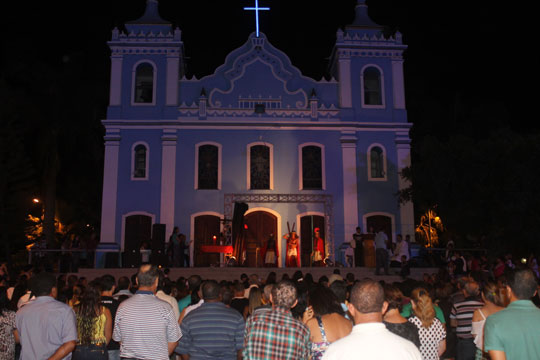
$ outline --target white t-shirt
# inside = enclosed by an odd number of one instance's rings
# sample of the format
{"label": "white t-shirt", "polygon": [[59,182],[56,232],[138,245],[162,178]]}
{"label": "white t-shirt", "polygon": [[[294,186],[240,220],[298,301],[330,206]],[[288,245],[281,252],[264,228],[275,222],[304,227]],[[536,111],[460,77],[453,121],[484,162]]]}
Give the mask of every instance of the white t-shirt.
{"label": "white t-shirt", "polygon": [[354,326],[351,334],[331,344],[323,356],[323,360],[355,360],[360,358],[364,359],[379,360],[422,360],[421,354],[413,343],[401,337],[390,332],[383,323],[375,322],[377,323],[367,323]]}

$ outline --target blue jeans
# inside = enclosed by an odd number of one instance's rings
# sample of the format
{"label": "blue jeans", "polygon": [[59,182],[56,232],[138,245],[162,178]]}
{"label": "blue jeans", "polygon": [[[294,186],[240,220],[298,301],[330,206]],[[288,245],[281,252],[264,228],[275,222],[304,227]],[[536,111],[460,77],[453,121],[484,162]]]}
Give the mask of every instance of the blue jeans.
{"label": "blue jeans", "polygon": [[77,345],[74,351],[72,356],[72,360],[108,360],[108,352],[105,344],[99,345],[89,344],[91,345]]}
{"label": "blue jeans", "polygon": [[456,360],[473,360],[475,359],[476,351],[476,347],[472,338],[468,339],[464,339],[458,338],[457,343],[457,347]]}
{"label": "blue jeans", "polygon": [[109,360],[120,360],[120,350],[118,349],[116,350],[108,350],[108,352]]}
{"label": "blue jeans", "polygon": [[381,266],[383,266],[384,267],[385,275],[389,275],[388,256],[388,252],[386,249],[382,248],[377,248],[376,251],[376,270],[375,274],[379,276],[379,271]]}

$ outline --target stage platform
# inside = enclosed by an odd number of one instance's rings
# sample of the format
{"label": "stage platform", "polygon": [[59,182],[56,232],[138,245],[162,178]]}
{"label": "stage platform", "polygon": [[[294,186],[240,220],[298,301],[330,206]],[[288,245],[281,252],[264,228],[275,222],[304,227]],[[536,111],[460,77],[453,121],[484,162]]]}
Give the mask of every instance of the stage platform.
{"label": "stage platform", "polygon": [[[249,275],[254,274],[258,275],[260,279],[265,280],[269,272],[274,271],[279,281],[285,272],[291,277],[298,269],[304,274],[311,273],[316,282],[323,275],[328,276],[332,274],[334,269],[338,269],[343,277],[349,272],[354,274],[356,279],[362,279],[368,277],[377,280],[384,280],[388,282],[400,281],[404,280],[394,272],[399,272],[399,268],[391,268],[390,273],[395,275],[385,275],[376,276],[374,268],[359,267],[355,268],[335,267],[271,268],[222,267],[194,267],[190,268],[170,268],[169,278],[175,280],[182,276],[187,277],[195,274],[199,275],[204,279],[213,279],[219,281],[223,280],[232,281],[239,279],[242,273]],[[130,277],[137,272],[137,268],[105,268],[95,269],[85,268],[80,270],[76,275],[86,277],[89,281],[105,274],[111,274],[117,279],[122,276]],[[438,272],[438,268],[411,268],[410,278],[417,280],[421,280],[424,273],[432,274]]]}

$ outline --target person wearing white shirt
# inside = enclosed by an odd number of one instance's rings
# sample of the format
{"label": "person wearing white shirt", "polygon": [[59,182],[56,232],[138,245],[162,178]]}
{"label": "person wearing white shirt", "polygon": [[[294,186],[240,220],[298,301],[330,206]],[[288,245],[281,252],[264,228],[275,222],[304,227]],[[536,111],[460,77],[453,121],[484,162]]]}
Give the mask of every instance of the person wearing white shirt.
{"label": "person wearing white shirt", "polygon": [[332,343],[323,356],[322,360],[349,360],[358,359],[360,353],[362,358],[384,360],[422,360],[421,354],[418,349],[412,342],[390,332],[382,322],[383,314],[389,305],[384,299],[384,291],[381,285],[373,280],[368,279],[355,284],[352,289],[348,309],[354,320],[355,325],[351,334]]}

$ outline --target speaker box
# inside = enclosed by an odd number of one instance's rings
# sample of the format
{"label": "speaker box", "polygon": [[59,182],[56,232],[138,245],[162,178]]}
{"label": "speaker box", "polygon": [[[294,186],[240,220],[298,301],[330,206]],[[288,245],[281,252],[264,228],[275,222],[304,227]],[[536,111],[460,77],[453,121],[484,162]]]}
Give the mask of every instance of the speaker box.
{"label": "speaker box", "polygon": [[159,250],[162,254],[164,252],[165,248],[165,239],[166,225],[164,224],[153,224],[152,231],[152,238],[151,245],[152,253],[158,253]]}
{"label": "speaker box", "polygon": [[117,268],[119,264],[119,253],[117,252],[108,252],[106,253],[105,254],[105,268]]}
{"label": "speaker box", "polygon": [[136,268],[140,266],[141,262],[141,255],[139,250],[131,250],[129,251],[124,251],[123,256],[123,261],[122,263],[124,268]]}

